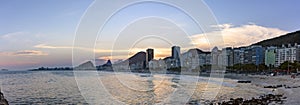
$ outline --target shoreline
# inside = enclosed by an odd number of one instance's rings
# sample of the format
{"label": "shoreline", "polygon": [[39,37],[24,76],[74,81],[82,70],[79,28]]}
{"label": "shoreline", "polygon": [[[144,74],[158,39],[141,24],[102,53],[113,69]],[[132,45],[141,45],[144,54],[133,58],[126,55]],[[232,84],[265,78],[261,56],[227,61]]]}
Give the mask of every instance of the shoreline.
{"label": "shoreline", "polygon": [[[300,95],[300,78],[298,77],[294,79],[291,78],[290,75],[278,76],[252,75],[244,76],[244,74],[225,74],[224,78],[211,78],[208,76],[199,76],[197,86],[194,91],[195,94],[191,97],[189,102],[200,102],[198,103],[208,102],[206,103],[212,102],[217,103],[222,102],[226,102],[241,98],[245,100],[250,100],[253,98],[257,99],[261,96],[272,94],[277,95],[283,94],[283,97],[287,97],[283,104],[295,104],[300,103],[298,99]],[[189,78],[193,78],[196,76],[187,76],[181,75],[167,74],[147,75],[150,73],[132,73],[134,74],[127,73],[117,72],[118,76],[122,79],[124,83],[128,83],[128,85],[136,89],[149,89],[152,87],[158,87],[153,89],[158,93],[162,93],[165,95],[154,94],[150,92],[144,94],[133,91],[134,93],[139,94],[146,97],[146,98],[142,100],[152,99],[154,103],[163,101],[164,97],[169,95],[173,90],[185,86],[185,81],[189,81]],[[106,81],[106,86],[112,88],[111,92],[115,94],[114,96],[121,95],[117,93],[127,92],[132,93],[125,87],[120,85],[116,79],[117,78],[113,76],[114,72],[101,71],[100,73],[105,75],[98,75],[102,78],[101,82]],[[46,76],[49,72],[52,75],[61,75],[60,72],[64,75],[71,76],[67,78],[74,76],[72,71],[46,71],[46,72],[41,74]],[[209,100],[203,99],[203,92],[212,92],[217,90],[218,93],[215,98]],[[236,83],[240,80],[248,80],[252,83]],[[206,88],[209,79],[214,80],[210,83],[212,84],[210,88]],[[30,73],[36,73],[33,71],[27,71]],[[119,97],[117,98],[121,99],[127,96]],[[91,77],[91,80],[98,78]],[[193,84],[196,82],[195,81],[189,82]],[[272,86],[269,88],[264,88],[267,86]],[[82,71],[85,72],[91,72],[89,71]],[[116,87],[121,87],[121,91],[119,88]],[[282,86],[276,86],[280,84]],[[142,102],[137,100],[136,102]],[[68,73],[66,74],[62,72]],[[168,91],[164,90],[167,89]],[[220,86],[220,88],[217,87]],[[134,96],[134,94],[131,95]],[[130,99],[130,97],[127,98]]]}
{"label": "shoreline", "polygon": [[[231,102],[236,99],[244,99],[244,101],[255,100],[259,100],[260,97],[267,95],[282,95],[282,100],[283,104],[293,105],[297,105],[300,101],[297,97],[300,97],[300,77],[293,79],[289,76],[291,75],[275,76],[255,75],[250,75],[246,76],[240,76],[235,78],[237,79],[230,79],[234,81],[243,80],[248,80],[252,82],[250,83],[237,83],[237,85],[235,91],[228,94],[226,94],[220,95],[224,97],[217,98],[216,100],[209,101],[213,103]],[[277,103],[272,102],[274,103],[271,104],[281,104],[281,102]]]}

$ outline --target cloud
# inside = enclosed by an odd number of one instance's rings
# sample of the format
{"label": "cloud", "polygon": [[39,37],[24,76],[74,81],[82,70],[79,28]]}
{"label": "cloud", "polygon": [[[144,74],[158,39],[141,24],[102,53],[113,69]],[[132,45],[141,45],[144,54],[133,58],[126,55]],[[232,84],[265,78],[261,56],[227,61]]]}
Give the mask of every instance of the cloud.
{"label": "cloud", "polygon": [[28,35],[31,35],[27,32],[10,32],[12,33],[3,34],[5,35],[0,35],[0,39],[1,41],[15,45],[21,43],[22,43],[22,42],[27,44],[31,42],[31,39],[29,38],[30,36]]}
{"label": "cloud", "polygon": [[111,52],[128,52],[128,50],[112,50],[106,49],[88,48],[79,47],[67,46],[56,46],[43,44],[39,44],[34,46],[32,46],[36,48],[47,49],[70,49],[70,50],[74,48],[75,49],[84,51],[88,51],[98,53],[106,53],[111,54]]}
{"label": "cloud", "polygon": [[1,34],[1,39],[9,39],[19,37],[22,35],[26,34],[26,32],[11,32],[13,33],[9,33],[2,35]]}
{"label": "cloud", "polygon": [[6,49],[17,48],[18,46],[22,46],[23,49],[31,49],[33,45],[37,45],[35,44],[46,41],[49,41],[49,38],[47,38],[40,33],[36,34],[29,32],[11,32],[13,33],[9,33],[1,35],[0,36],[0,42],[5,43],[5,46],[1,46],[2,49]]}
{"label": "cloud", "polygon": [[70,46],[52,46],[44,44],[40,44],[33,46],[36,48],[51,49],[70,49],[74,47]]}
{"label": "cloud", "polygon": [[23,51],[11,52],[0,52],[0,55],[5,56],[44,56],[49,54],[41,51],[33,50],[21,50]]}
{"label": "cloud", "polygon": [[22,50],[24,51],[19,51],[14,53],[14,55],[22,55],[20,56],[25,55],[34,55],[38,56],[43,55],[49,55],[46,53],[41,51],[33,50]]}
{"label": "cloud", "polygon": [[[223,35],[224,45],[220,47],[232,46],[236,47],[243,46],[247,46],[260,41],[267,39],[276,37],[288,33],[287,31],[281,30],[277,28],[273,28],[261,26],[252,23],[246,24],[248,25],[235,26],[231,24],[223,24],[216,26],[212,26],[214,27],[218,27],[221,29],[222,37]],[[213,32],[211,32],[203,34],[199,34],[191,36],[192,41],[193,39],[193,44],[199,47],[200,48],[207,50],[210,50],[214,45],[209,46],[209,42],[206,38],[205,35],[213,35],[219,33],[215,31]]]}
{"label": "cloud", "polygon": [[[113,63],[118,62],[125,60],[125,57],[124,59],[120,59],[118,58],[123,58],[123,55],[122,57],[120,56],[113,56],[115,57],[107,56],[102,56],[104,57],[99,57],[95,59],[95,61],[97,65],[101,65],[107,63],[108,59],[109,60]],[[126,57],[128,57],[127,55]]]}

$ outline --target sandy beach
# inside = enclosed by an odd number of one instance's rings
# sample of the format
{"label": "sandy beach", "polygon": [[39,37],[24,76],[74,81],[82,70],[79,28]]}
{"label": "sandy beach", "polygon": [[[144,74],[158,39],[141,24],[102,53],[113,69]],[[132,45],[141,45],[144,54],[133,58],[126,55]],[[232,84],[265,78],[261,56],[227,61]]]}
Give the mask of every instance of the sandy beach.
{"label": "sandy beach", "polygon": [[[230,86],[222,85],[222,86],[217,96],[212,100],[208,100],[214,103],[225,101],[229,101],[231,99],[244,98],[242,99],[249,100],[253,98],[258,98],[261,96],[269,94],[278,95],[284,95],[282,96],[286,98],[284,99],[283,100],[283,104],[288,105],[298,105],[300,102],[299,98],[300,92],[300,78],[298,78],[292,79],[290,75],[280,76],[275,76],[255,75],[250,75],[246,76],[240,75],[236,75],[235,78],[237,79],[229,79],[225,78],[222,84],[226,83],[230,83],[234,84],[234,86]],[[251,81],[251,83],[238,83],[236,82],[240,80],[244,80]],[[202,91],[201,87],[200,86],[197,90],[198,91]],[[195,96],[197,96],[197,93],[202,93],[197,91]],[[201,97],[195,97],[195,99],[199,99]],[[279,103],[271,103],[274,104],[281,104]],[[274,86],[272,87],[270,89],[270,86]]]}
{"label": "sandy beach", "polygon": [[[205,104],[212,103],[216,103],[225,101],[229,101],[231,99],[242,98],[248,100],[254,98],[258,98],[261,96],[270,94],[277,95],[282,95],[287,98],[283,100],[283,104],[294,105],[300,102],[298,99],[300,78],[293,79],[289,76],[272,76],[252,75],[246,76],[240,75],[236,75],[235,79],[225,78],[216,78],[202,77],[196,78],[195,76],[161,75],[159,74],[147,76],[141,76],[146,74],[128,74],[118,73],[118,75],[107,75],[101,77],[101,81],[105,89],[111,97],[112,101],[118,101],[124,104],[151,104],[155,103],[157,104],[161,103],[166,104],[183,104],[187,102],[193,102]],[[238,83],[239,80],[247,80],[252,82],[250,83]],[[276,86],[278,85],[282,85],[282,87],[270,88],[264,88],[267,86]],[[187,97],[187,100],[186,100],[181,97]],[[209,81],[209,79],[213,79],[213,82]]]}
{"label": "sandy beach", "polygon": [[[286,102],[285,100],[284,104],[289,105],[296,105],[300,103],[299,97],[300,93],[300,78],[298,77],[297,76],[294,80],[290,75],[278,76],[274,76],[256,75],[252,75],[248,76],[244,76],[239,78],[246,80],[250,80],[253,82],[250,84],[240,84],[237,86],[241,87],[241,92],[247,92],[247,89],[242,89],[243,85],[244,86],[246,87],[243,88],[254,89],[254,90],[249,91],[249,93],[259,92],[260,91],[265,94],[279,94],[284,96],[285,98],[286,96]],[[263,88],[267,86],[280,86],[276,88]],[[236,95],[241,96],[247,97],[248,96],[244,95],[236,93]],[[256,95],[261,95],[258,93],[256,93]],[[249,86],[245,86],[247,85],[249,85]]]}

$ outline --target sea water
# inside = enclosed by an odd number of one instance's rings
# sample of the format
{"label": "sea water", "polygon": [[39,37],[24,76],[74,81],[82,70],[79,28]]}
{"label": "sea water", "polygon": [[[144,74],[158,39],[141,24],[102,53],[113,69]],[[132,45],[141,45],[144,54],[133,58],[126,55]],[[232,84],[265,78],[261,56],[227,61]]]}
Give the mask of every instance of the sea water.
{"label": "sea water", "polygon": [[[72,71],[1,71],[0,76],[1,90],[10,104],[145,104],[166,103],[173,104],[180,100],[183,102],[187,102],[192,97],[193,91],[197,88],[195,83],[204,82],[209,81],[205,78],[196,78],[192,76],[186,76],[157,74],[153,75],[149,74],[125,73],[101,72],[91,71],[76,73]],[[223,84],[218,82],[211,82],[220,85]],[[180,95],[187,95],[186,99]],[[232,84],[226,83],[224,85],[230,85]],[[83,76],[78,74],[86,74]],[[90,74],[96,74],[94,75],[88,75]]]}

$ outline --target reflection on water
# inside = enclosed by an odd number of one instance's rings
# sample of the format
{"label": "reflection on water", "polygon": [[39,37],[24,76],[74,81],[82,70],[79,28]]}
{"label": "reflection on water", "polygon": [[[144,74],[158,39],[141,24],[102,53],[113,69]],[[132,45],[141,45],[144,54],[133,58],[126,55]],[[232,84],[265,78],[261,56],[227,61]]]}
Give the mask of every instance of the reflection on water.
{"label": "reflection on water", "polygon": [[5,72],[1,72],[0,77],[2,90],[10,104],[66,104],[87,104],[84,100],[80,93],[78,89],[74,78],[71,74],[74,74],[71,72],[43,72],[23,71],[9,71]]}
{"label": "reflection on water", "polygon": [[[6,72],[0,72],[1,88],[10,104],[81,104],[94,103],[117,104],[144,104],[165,103],[174,104],[172,103],[183,97],[179,95],[182,95],[190,96],[192,98],[200,99],[202,91],[216,91],[212,89],[206,89],[207,83],[206,85],[207,79],[202,78],[198,79],[187,76],[183,78],[177,75],[168,75],[158,74],[154,75],[144,74],[117,73],[109,72],[98,72],[96,76],[88,76],[78,77],[76,78],[84,80],[84,85],[88,88],[78,88],[74,74],[72,71],[49,71],[45,72],[39,71],[8,71]],[[100,87],[96,89],[89,89],[96,84],[103,84],[104,87]],[[173,96],[175,90],[181,90],[178,96]],[[85,93],[92,93],[95,95],[88,95]],[[233,85],[227,83],[228,86]],[[92,96],[90,97],[85,97],[83,96]],[[119,101],[118,103],[114,102]]]}

